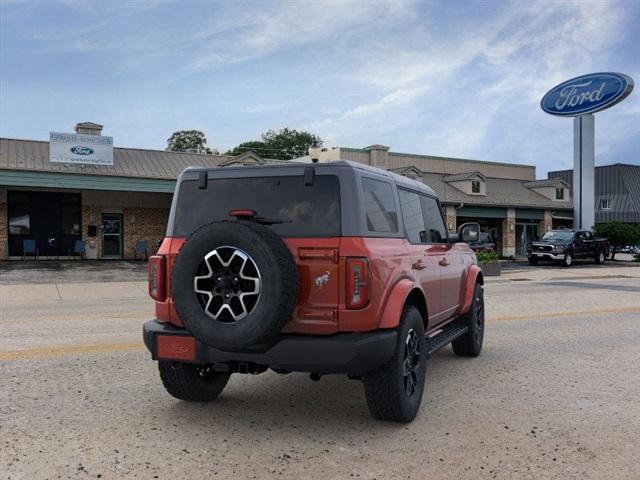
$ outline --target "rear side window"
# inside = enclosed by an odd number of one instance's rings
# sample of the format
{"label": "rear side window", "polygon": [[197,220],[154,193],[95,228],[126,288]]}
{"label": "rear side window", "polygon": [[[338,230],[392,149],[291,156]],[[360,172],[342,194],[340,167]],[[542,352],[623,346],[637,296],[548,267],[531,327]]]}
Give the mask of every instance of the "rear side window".
{"label": "rear side window", "polygon": [[433,197],[421,196],[422,207],[426,229],[426,242],[431,243],[443,243],[447,241],[447,236],[441,212],[437,202]]}
{"label": "rear side window", "polygon": [[406,232],[407,238],[412,244],[425,243],[425,226],[421,203],[420,195],[402,189],[398,189],[403,222]]}
{"label": "rear side window", "polygon": [[254,210],[259,217],[283,221],[269,226],[282,237],[327,237],[340,236],[340,190],[338,177],[331,175],[315,175],[314,185],[305,185],[303,176],[228,178],[230,179],[209,179],[207,189],[198,189],[198,183],[195,179],[181,182],[174,217],[174,236],[187,236],[201,226],[217,220],[230,219],[229,212],[235,209],[243,209]]}
{"label": "rear side window", "polygon": [[398,225],[396,207],[392,185],[386,182],[367,178],[363,178],[362,183],[364,198],[365,210],[368,230],[372,232],[393,233],[398,232]]}

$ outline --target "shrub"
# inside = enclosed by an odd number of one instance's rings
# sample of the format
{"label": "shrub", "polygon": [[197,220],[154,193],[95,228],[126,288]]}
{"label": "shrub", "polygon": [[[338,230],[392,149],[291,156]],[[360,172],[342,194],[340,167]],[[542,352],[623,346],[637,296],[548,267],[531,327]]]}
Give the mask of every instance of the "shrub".
{"label": "shrub", "polygon": [[485,263],[497,261],[499,259],[498,255],[494,252],[477,252],[476,256],[478,263]]}

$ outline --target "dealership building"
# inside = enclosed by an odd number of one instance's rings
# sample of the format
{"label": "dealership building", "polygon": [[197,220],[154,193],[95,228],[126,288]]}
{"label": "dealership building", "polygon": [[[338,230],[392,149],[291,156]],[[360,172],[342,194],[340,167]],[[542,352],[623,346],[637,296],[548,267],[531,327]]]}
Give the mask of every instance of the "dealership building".
{"label": "dealership building", "polygon": [[[279,162],[248,152],[237,157],[131,148],[114,148],[112,138],[101,136],[102,126],[87,122],[75,125],[75,134],[50,133],[50,141],[0,138],[0,259],[21,259],[27,243],[34,244],[40,258],[66,258],[79,240],[84,243],[87,258],[110,259],[131,259],[137,257],[136,245],[146,245],[149,253],[154,252],[164,233],[176,178],[184,168],[194,165],[206,167],[236,165],[258,165]],[[382,145],[374,145],[363,149],[341,148],[324,149],[313,155],[321,162],[343,159],[383,168],[420,180],[435,190],[440,198],[448,227],[452,231],[465,221],[477,221],[492,235],[500,253],[506,256],[524,256],[527,242],[554,227],[566,227],[572,224],[571,179],[561,174],[537,181],[535,166],[397,153]],[[310,156],[296,161],[312,162]]]}

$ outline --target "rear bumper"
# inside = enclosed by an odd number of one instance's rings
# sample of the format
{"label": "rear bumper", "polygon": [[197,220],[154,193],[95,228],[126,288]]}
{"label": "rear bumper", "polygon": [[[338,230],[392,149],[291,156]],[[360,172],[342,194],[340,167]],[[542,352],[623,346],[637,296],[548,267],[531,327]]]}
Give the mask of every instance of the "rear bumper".
{"label": "rear bumper", "polygon": [[325,336],[279,335],[271,346],[258,349],[235,351],[220,350],[209,346],[197,340],[185,329],[172,326],[155,320],[145,322],[143,329],[144,341],[154,360],[170,360],[201,364],[245,364],[294,371],[321,373],[343,373],[357,375],[370,371],[386,363],[395,353],[397,334],[395,330],[383,330],[367,333],[347,333]]}

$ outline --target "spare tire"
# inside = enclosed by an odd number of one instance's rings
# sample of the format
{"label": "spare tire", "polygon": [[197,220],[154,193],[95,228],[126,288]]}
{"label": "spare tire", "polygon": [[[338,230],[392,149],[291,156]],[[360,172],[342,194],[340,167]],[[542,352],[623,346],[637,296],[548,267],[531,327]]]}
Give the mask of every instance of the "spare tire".
{"label": "spare tire", "polygon": [[267,343],[275,337],[290,318],[297,299],[298,289],[298,277],[296,265],[289,250],[280,237],[267,227],[251,221],[217,221],[201,227],[190,235],[182,247],[173,266],[171,278],[172,295],[177,313],[184,325],[196,338],[213,347],[229,349],[235,349]]}

